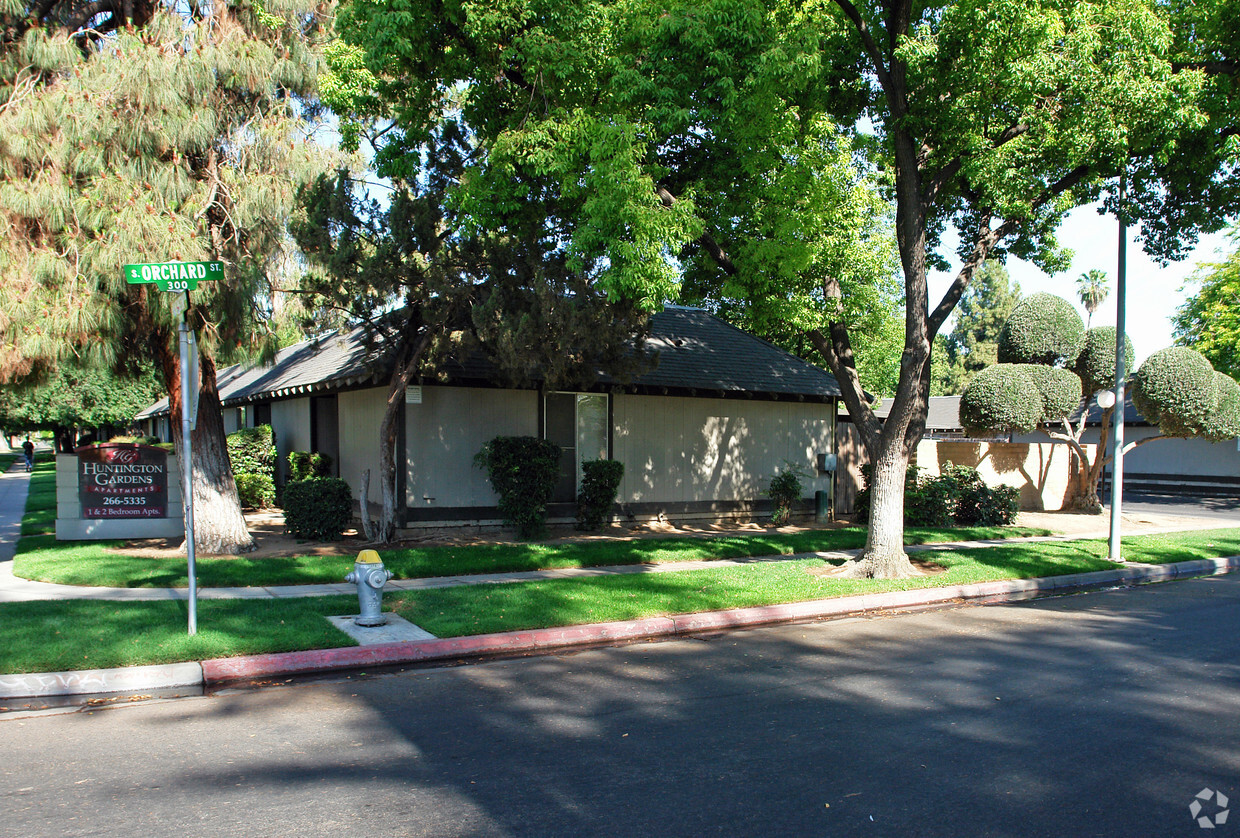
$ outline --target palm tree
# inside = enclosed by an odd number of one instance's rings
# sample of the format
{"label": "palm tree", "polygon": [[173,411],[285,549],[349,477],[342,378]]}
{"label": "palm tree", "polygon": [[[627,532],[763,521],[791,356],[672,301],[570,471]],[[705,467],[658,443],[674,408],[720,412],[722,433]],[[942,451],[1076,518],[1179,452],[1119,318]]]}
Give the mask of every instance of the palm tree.
{"label": "palm tree", "polygon": [[1080,275],[1077,280],[1078,298],[1087,310],[1087,329],[1089,328],[1093,313],[1098,309],[1109,293],[1105,271],[1093,269]]}

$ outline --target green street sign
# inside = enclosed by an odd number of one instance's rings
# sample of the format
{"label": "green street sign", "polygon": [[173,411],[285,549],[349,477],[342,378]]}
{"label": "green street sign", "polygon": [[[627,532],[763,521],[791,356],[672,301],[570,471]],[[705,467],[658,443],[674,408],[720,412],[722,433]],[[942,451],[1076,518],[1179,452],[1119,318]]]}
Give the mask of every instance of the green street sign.
{"label": "green street sign", "polygon": [[196,289],[198,281],[220,281],[224,278],[223,263],[219,261],[207,262],[175,262],[152,264],[132,264],[124,266],[123,271],[126,282],[130,284],[155,283],[161,290],[180,292]]}

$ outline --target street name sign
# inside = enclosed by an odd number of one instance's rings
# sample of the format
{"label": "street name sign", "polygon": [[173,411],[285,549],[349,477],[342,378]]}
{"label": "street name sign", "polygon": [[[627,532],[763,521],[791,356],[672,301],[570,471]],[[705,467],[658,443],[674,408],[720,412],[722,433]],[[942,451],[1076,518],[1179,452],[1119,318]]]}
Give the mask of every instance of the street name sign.
{"label": "street name sign", "polygon": [[195,290],[199,281],[222,281],[224,277],[223,265],[222,261],[207,261],[205,262],[177,262],[124,265],[123,272],[127,283],[132,284],[155,283],[160,290],[179,292]]}

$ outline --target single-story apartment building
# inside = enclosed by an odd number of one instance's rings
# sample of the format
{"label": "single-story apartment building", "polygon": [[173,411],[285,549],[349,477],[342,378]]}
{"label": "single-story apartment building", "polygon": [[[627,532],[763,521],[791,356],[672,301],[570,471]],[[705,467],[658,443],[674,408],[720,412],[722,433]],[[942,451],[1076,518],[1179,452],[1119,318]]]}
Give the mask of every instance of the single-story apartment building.
{"label": "single-story apartment building", "polygon": [[[646,347],[658,354],[656,366],[627,384],[605,378],[582,392],[547,392],[498,386],[486,360],[471,356],[409,386],[400,420],[397,479],[400,525],[406,529],[499,523],[496,499],[485,473],[473,463],[483,444],[498,435],[539,436],[562,448],[562,477],[549,512],[551,519],[572,520],[583,460],[618,459],[626,469],[617,497],[621,515],[633,520],[744,517],[764,514],[771,507],[764,494],[773,475],[793,466],[802,472],[806,499],[831,488],[833,474],[821,468],[834,454],[839,385],[832,375],[699,309],[671,305],[652,317]],[[284,480],[288,451],[320,451],[333,457],[335,471],[358,495],[364,470],[372,472],[371,502],[378,501],[379,430],[391,372],[370,356],[358,331],[307,341],[282,350],[270,366],[235,366],[220,371],[217,381],[228,431],[264,423],[273,426],[281,467],[277,479]],[[150,434],[170,438],[166,399],[137,415]]]}

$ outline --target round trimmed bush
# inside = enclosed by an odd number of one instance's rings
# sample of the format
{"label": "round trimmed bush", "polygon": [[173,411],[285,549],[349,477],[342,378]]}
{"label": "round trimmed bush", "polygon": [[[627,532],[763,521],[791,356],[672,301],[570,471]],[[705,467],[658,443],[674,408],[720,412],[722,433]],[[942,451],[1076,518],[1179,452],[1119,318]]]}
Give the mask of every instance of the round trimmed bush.
{"label": "round trimmed bush", "polygon": [[[1115,364],[1116,328],[1107,326],[1089,329],[1085,334],[1081,350],[1071,368],[1082,380],[1085,393],[1091,395],[1099,391],[1114,388]],[[1125,371],[1129,375],[1133,369],[1135,356],[1131,340],[1125,335]]]}
{"label": "round trimmed bush", "polygon": [[998,344],[998,359],[1001,364],[1043,364],[1051,366],[1061,366],[1077,357],[1084,337],[1084,324],[1075,308],[1066,300],[1053,294],[1037,293],[1023,299],[1015,306],[1000,332]]}
{"label": "round trimmed bush", "polygon": [[1240,384],[1226,374],[1216,371],[1215,380],[1218,403],[1214,411],[1208,414],[1202,428],[1202,435],[1211,441],[1220,442],[1240,437]]}
{"label": "round trimmed bush", "polygon": [[1158,424],[1164,434],[1175,437],[1189,437],[1199,435],[1208,417],[1218,406],[1218,395],[1214,371],[1208,360],[1197,351],[1184,347],[1168,347],[1149,356],[1134,376],[1132,391],[1134,404],[1145,420]]}
{"label": "round trimmed bush", "polygon": [[1038,421],[1048,421],[1071,415],[1080,404],[1082,393],[1082,382],[1079,376],[1070,370],[1040,365],[1023,365],[1042,396],[1042,415]]}
{"label": "round trimmed bush", "polygon": [[979,371],[972,379],[960,398],[959,415],[962,426],[972,435],[1009,431],[1014,432],[1026,432],[1034,429],[1041,420],[1044,412],[1043,396],[1029,372],[1028,365],[998,364]]}

